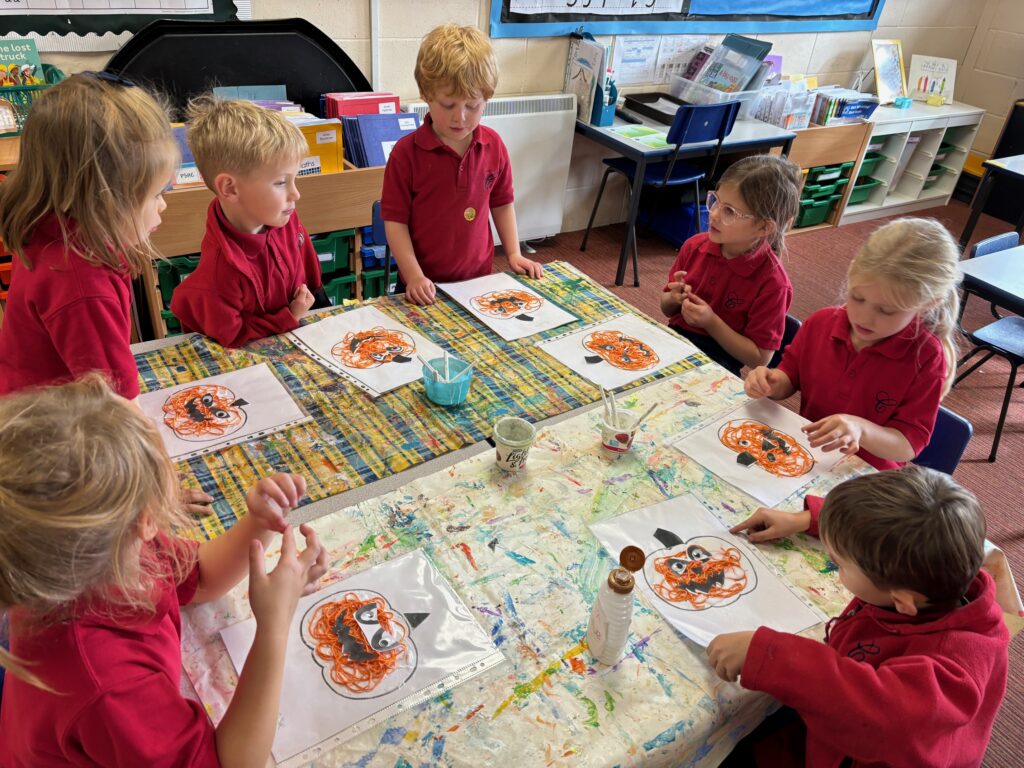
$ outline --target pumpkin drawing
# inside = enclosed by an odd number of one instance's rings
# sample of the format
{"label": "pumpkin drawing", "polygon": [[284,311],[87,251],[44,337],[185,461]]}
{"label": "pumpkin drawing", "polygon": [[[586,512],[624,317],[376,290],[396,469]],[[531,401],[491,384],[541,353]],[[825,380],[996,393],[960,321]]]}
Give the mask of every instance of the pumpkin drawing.
{"label": "pumpkin drawing", "polygon": [[647,370],[657,365],[661,361],[651,346],[633,337],[616,330],[601,330],[587,335],[582,341],[584,347],[595,354],[584,358],[587,363],[596,364],[603,360],[616,368],[629,371]]}
{"label": "pumpkin drawing", "polygon": [[649,555],[644,566],[644,575],[650,587],[658,597],[676,609],[697,611],[729,605],[756,587],[756,571],[743,553],[727,541],[713,536],[700,536],[684,542],[674,533],[659,528],[653,536],[666,547]]}
{"label": "pumpkin drawing", "polygon": [[342,365],[350,368],[363,369],[374,368],[387,363],[409,363],[416,349],[415,343],[409,335],[402,331],[377,326],[366,330],[347,333],[342,340],[332,347],[331,354]]}
{"label": "pumpkin drawing", "polygon": [[799,477],[810,471],[816,462],[809,452],[793,437],[754,420],[743,420],[731,420],[722,425],[719,430],[719,438],[723,445],[737,453],[737,463],[746,466],[757,465],[769,473],[778,477]]}
{"label": "pumpkin drawing", "polygon": [[514,319],[526,322],[532,322],[535,318],[525,313],[534,311],[542,306],[543,300],[534,294],[521,290],[507,289],[487,293],[471,298],[470,302],[473,308],[482,314],[500,319]]}
{"label": "pumpkin drawing", "polygon": [[204,441],[229,435],[239,430],[247,421],[247,414],[242,407],[249,404],[225,386],[214,384],[202,384],[183,389],[168,397],[163,406],[164,422],[179,438],[195,441]]}

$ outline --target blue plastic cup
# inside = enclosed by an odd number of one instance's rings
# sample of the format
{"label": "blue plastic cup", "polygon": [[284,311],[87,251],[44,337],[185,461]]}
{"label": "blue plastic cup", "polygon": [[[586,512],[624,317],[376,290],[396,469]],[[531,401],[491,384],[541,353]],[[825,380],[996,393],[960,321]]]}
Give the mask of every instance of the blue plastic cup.
{"label": "blue plastic cup", "polygon": [[461,404],[467,399],[474,373],[472,370],[465,372],[470,366],[468,362],[452,357],[448,358],[449,381],[444,381],[444,358],[435,358],[427,361],[427,365],[422,366],[423,380],[427,396],[434,403],[445,406],[452,406]]}

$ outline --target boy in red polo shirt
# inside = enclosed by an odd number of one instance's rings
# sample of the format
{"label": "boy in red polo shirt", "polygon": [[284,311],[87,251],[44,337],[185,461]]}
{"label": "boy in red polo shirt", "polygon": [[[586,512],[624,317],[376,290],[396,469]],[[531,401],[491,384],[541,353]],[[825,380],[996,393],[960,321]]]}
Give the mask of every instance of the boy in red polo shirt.
{"label": "boy in red polo shirt", "polygon": [[819,523],[821,538],[838,570],[839,580],[855,597],[842,613],[826,625],[825,642],[767,629],[721,634],[708,645],[708,659],[720,677],[769,694],[797,712],[802,722],[773,732],[768,724],[739,745],[725,765],[892,766],[979,766],[1006,687],[1008,635],[991,576],[981,569],[986,525],[977,499],[945,474],[912,465],[901,470],[867,474],[838,485],[824,500],[810,500],[810,510],[796,514],[763,508],[731,531],[763,531],[759,540],[782,537]]}
{"label": "boy in red polo shirt", "polygon": [[216,197],[210,204],[199,267],[176,288],[170,307],[186,329],[201,332],[226,347],[237,347],[255,339],[292,331],[311,307],[330,305],[322,287],[318,256],[294,208],[300,196],[294,184],[301,159],[308,153],[306,142],[298,128],[278,112],[270,111],[249,102],[203,98],[191,103],[187,138],[201,175]]}
{"label": "boy in red polo shirt", "polygon": [[430,110],[421,127],[395,144],[386,166],[381,204],[388,242],[397,262],[407,299],[416,304],[433,304],[436,292],[434,282],[463,281],[492,273],[494,246],[489,220],[490,214],[513,271],[539,279],[543,265],[521,256],[513,200],[512,172],[507,151],[498,133],[480,123],[487,100],[493,95],[497,81],[497,63],[487,38],[476,28],[447,24],[430,31],[422,41],[415,68],[415,79]]}
{"label": "boy in red polo shirt", "polygon": [[686,337],[713,360],[738,376],[742,367],[763,365],[780,348],[793,289],[779,257],[784,251],[784,236],[799,208],[799,169],[787,159],[770,155],[754,155],[732,165],[723,174],[714,193],[708,194],[709,228],[686,241],[680,249],[661,298],[661,308],[672,329]]}
{"label": "boy in red polo shirt", "polygon": [[875,232],[848,267],[847,305],[822,309],[808,317],[775,370],[760,366],[749,373],[744,385],[748,396],[782,399],[801,391],[800,415],[814,422],[804,427],[812,447],[857,454],[878,469],[896,468],[916,457],[930,441],[940,400],[950,388],[955,371],[954,335],[959,304],[957,289],[959,250],[948,231],[938,221],[910,218],[893,221]]}

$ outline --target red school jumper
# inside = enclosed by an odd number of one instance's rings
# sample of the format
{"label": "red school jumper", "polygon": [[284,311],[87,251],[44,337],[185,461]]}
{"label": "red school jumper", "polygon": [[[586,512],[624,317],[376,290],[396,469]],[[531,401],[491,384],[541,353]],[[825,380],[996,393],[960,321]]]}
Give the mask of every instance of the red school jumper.
{"label": "red school jumper", "polygon": [[[86,610],[69,621],[46,626],[38,632],[27,631],[22,610],[11,611],[11,653],[36,665],[28,667],[59,694],[41,690],[10,673],[6,675],[0,712],[0,764],[6,768],[40,768],[52,766],[110,766],[166,768],[173,766],[218,767],[214,729],[201,703],[183,698],[179,689],[182,668],[180,606],[192,600],[199,581],[198,564],[179,586],[167,581],[160,583],[156,611],[152,616],[112,618],[100,610]],[[196,542],[178,542],[179,546],[198,548]]]}
{"label": "red school jumper", "polygon": [[[687,271],[686,282],[690,284],[695,294],[709,304],[714,312],[733,330],[748,338],[762,350],[776,350],[780,348],[785,326],[785,317],[792,302],[793,290],[786,271],[769,243],[765,241],[747,253],[728,260],[723,256],[720,245],[712,242],[707,233],[698,233],[683,244],[669,273],[669,282],[673,282],[676,271]],[[668,324],[689,334],[709,336],[704,329],[692,327],[685,322],[680,312],[668,319]]]}
{"label": "red school jumper", "polygon": [[433,133],[431,117],[427,114],[422,125],[395,145],[386,166],[381,203],[383,220],[408,225],[416,258],[425,276],[433,282],[456,282],[491,274],[493,265],[494,243],[489,222],[491,209],[514,203],[511,165],[506,148],[499,135],[482,124],[474,130],[472,142],[462,158]]}
{"label": "red school jumper", "polygon": [[318,257],[309,236],[295,211],[285,225],[254,234],[239,232],[224,216],[218,199],[210,204],[199,266],[174,290],[170,309],[187,330],[197,331],[228,347],[239,347],[253,340],[294,330],[299,324],[289,310],[289,304],[296,290],[304,283],[312,293],[321,289],[321,275]]}
{"label": "red school jumper", "polygon": [[[800,414],[813,422],[833,414],[844,413],[862,417],[881,426],[900,430],[918,455],[929,442],[934,426],[946,373],[946,361],[940,341],[915,318],[903,331],[857,352],[850,338],[850,324],[845,307],[828,307],[815,312],[807,318],[791,344],[787,347],[778,368],[786,374],[801,395]],[[902,463],[881,459],[862,448],[857,455],[879,470],[899,468]]]}
{"label": "red school jumper", "polygon": [[[130,400],[139,395],[138,371],[131,349],[131,292],[128,272],[93,265],[65,247],[57,217],[51,214],[42,220],[33,231],[24,252],[34,267],[29,271],[15,256],[3,327],[0,331],[0,395],[35,386],[66,383],[93,371],[105,373],[117,393]],[[74,239],[75,223],[68,222],[70,234]]]}
{"label": "red school jumper", "polygon": [[754,634],[739,678],[743,687],[768,693],[799,713],[807,728],[806,765],[810,768],[836,768],[851,757],[853,768],[882,765],[945,768],[976,768],[983,758],[1006,686],[1009,635],[996,600],[994,580],[981,570],[967,591],[965,604],[950,611],[908,616],[855,599],[826,627],[826,645],[814,640],[761,627]]}

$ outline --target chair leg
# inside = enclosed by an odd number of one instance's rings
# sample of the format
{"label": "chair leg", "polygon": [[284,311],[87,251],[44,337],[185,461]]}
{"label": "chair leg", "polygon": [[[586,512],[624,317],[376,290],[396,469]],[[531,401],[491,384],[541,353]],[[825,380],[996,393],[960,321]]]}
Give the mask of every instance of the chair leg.
{"label": "chair leg", "polygon": [[581,243],[579,250],[584,251],[586,250],[589,236],[605,187],[609,174],[615,169],[609,168],[604,173],[594,205],[591,214],[589,218],[584,237]]}
{"label": "chair leg", "polygon": [[636,228],[634,225],[632,233],[632,258],[634,277],[634,287],[639,287],[640,283],[638,273],[638,249]]}
{"label": "chair leg", "polygon": [[1011,370],[999,418],[996,429],[993,443],[988,460],[990,462],[995,462],[998,448],[1013,390],[1014,390],[1018,366],[1011,364]]}
{"label": "chair leg", "polygon": [[696,221],[696,233],[703,232],[701,213],[700,184],[698,180],[694,182],[694,201]]}
{"label": "chair leg", "polygon": [[[966,371],[958,375],[954,381],[952,387],[954,387],[969,375],[994,356],[994,352],[988,351],[985,357],[973,365]],[[964,364],[976,354],[981,351],[987,351],[981,346],[975,348],[957,362],[957,368]]]}

